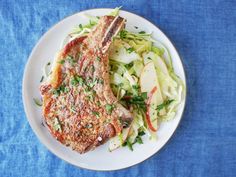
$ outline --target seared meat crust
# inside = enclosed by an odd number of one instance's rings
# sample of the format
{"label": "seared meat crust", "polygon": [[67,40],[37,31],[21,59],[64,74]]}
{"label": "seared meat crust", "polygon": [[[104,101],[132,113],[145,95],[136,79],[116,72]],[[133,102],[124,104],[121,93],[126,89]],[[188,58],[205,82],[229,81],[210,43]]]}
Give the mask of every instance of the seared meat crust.
{"label": "seared meat crust", "polygon": [[106,142],[109,138],[113,137],[121,132],[123,128],[123,124],[127,125],[127,122],[132,122],[132,114],[121,105],[113,94],[110,86],[109,77],[109,67],[108,50],[113,38],[124,26],[125,21],[122,17],[105,16],[100,19],[98,24],[94,30],[87,36],[77,38],[68,43],[59,53],[54,62],[52,72],[48,81],[42,84],[40,89],[43,99],[43,114],[46,123],[52,135],[59,141],[67,146],[69,146],[80,153],[84,153]]}

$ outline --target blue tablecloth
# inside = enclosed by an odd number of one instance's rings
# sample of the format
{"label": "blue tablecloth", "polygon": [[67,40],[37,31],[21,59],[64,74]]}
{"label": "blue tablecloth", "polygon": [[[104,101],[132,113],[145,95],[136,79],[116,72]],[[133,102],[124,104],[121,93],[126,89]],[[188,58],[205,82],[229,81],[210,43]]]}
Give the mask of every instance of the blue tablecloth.
{"label": "blue tablecloth", "polygon": [[[114,176],[119,177],[128,176],[147,176],[152,177],[156,176],[181,177],[186,176],[201,177],[211,177],[236,176],[236,72],[236,1],[232,0],[223,1],[217,0],[193,1],[183,0],[179,1],[173,0],[95,0],[73,1],[61,0],[33,1],[27,0],[19,1],[1,1],[0,2],[0,176],[22,176],[26,177],[39,176],[45,177],[50,176],[92,176]],[[187,74],[188,94],[186,110],[181,123],[172,139],[161,151],[145,162],[130,168],[113,172],[98,172],[81,169],[73,166],[61,160],[47,150],[39,141],[33,132],[27,121],[23,108],[21,92],[23,72],[28,57],[32,49],[42,35],[53,25],[65,17],[85,9],[103,7],[113,8],[122,5],[124,9],[140,15],[150,20],[161,28],[175,44],[183,60]]]}

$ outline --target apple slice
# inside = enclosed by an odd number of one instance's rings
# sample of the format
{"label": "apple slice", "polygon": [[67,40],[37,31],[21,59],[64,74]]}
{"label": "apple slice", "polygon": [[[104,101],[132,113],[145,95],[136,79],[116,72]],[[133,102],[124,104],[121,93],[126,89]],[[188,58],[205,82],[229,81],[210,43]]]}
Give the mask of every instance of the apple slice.
{"label": "apple slice", "polygon": [[[165,75],[169,77],[169,74],[167,66],[163,59],[159,56],[153,52],[151,51],[152,52],[145,53],[143,54],[144,62],[144,64],[146,60],[146,63],[150,63],[148,62],[153,61],[154,65],[157,70],[161,72]],[[162,80],[159,80],[159,83],[161,87],[161,91],[166,90],[168,90],[167,86],[160,81]],[[166,99],[166,95],[162,92],[163,99]],[[160,79],[159,77],[158,79]]]}
{"label": "apple slice", "polygon": [[[157,129],[158,124],[157,115],[157,109],[156,111],[157,106],[163,103],[163,99],[159,84],[158,79],[153,61],[149,61],[151,62],[147,63],[143,69],[143,70],[140,77],[140,82],[141,92],[147,92],[148,95],[147,110],[146,116],[149,127],[152,131],[156,131]],[[159,112],[161,115],[165,114],[165,109],[163,109]]]}
{"label": "apple slice", "polygon": [[117,135],[117,136],[114,137],[109,140],[109,151],[112,151],[120,147],[126,140],[130,131],[131,127],[131,124],[128,128],[124,128],[122,131],[122,136]]}
{"label": "apple slice", "polygon": [[151,130],[155,132],[156,130],[157,132],[158,126],[157,113],[156,106],[157,108],[156,101],[157,87],[155,86],[149,94],[148,96],[147,107],[146,117],[147,123],[150,129]]}
{"label": "apple slice", "polygon": [[166,64],[161,57],[156,54],[155,53],[151,51],[152,52],[144,53],[143,56],[145,65],[146,64],[150,62],[151,61],[153,61],[156,68],[157,68],[164,73],[164,74],[169,75],[169,74]]}

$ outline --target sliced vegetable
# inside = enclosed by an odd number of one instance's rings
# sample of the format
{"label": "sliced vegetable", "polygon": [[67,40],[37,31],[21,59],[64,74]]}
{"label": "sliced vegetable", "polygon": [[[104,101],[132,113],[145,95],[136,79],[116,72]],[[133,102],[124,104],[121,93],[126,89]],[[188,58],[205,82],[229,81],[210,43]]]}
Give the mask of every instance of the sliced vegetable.
{"label": "sliced vegetable", "polygon": [[[165,61],[166,64],[171,71],[173,69],[172,62],[170,54],[168,50],[164,44],[158,41],[156,41],[155,40],[154,45],[156,47],[152,48],[153,50],[151,51],[153,51],[158,55],[163,54],[161,55]],[[162,51],[161,52],[156,50],[154,49],[158,49]]]}
{"label": "sliced vegetable", "polygon": [[141,62],[141,57],[133,50],[129,44],[120,40],[116,39],[113,43],[111,47],[110,46],[109,56],[111,60],[117,61],[122,63],[127,64],[131,63],[133,61],[140,60]]}
{"label": "sliced vegetable", "polygon": [[125,127],[122,131],[122,133],[118,135],[113,138],[110,139],[109,144],[109,151],[112,151],[120,147],[126,140],[128,136],[129,130],[130,132],[130,127],[126,128]]}
{"label": "sliced vegetable", "polygon": [[[158,105],[163,103],[163,99],[158,79],[155,68],[154,64],[151,60],[143,69],[142,73],[140,77],[140,81],[141,91],[143,92],[147,92],[148,94],[152,91],[154,87],[157,87],[157,93],[152,96],[154,96],[153,100],[155,100],[157,105]],[[161,115],[165,114],[165,110],[163,109],[160,113]]]}
{"label": "sliced vegetable", "polygon": [[41,107],[42,105],[42,101],[40,99],[34,98],[33,99],[33,100],[36,105]]}
{"label": "sliced vegetable", "polygon": [[147,108],[148,106],[146,114],[147,123],[150,129],[151,130],[155,132],[156,130],[157,132],[158,126],[158,125],[157,108],[156,110],[157,102],[156,98],[155,100],[157,92],[157,87],[155,86],[151,91],[149,94],[149,98],[147,104]]}
{"label": "sliced vegetable", "polygon": [[110,14],[107,15],[116,16],[120,13],[119,12],[120,8],[121,10],[121,5],[120,7],[116,7]]}
{"label": "sliced vegetable", "polygon": [[152,52],[148,52],[143,54],[144,62],[145,63],[149,63],[147,62],[153,61],[156,68],[162,72],[167,75],[169,75],[168,69],[165,63],[162,58],[155,53],[151,51]]}

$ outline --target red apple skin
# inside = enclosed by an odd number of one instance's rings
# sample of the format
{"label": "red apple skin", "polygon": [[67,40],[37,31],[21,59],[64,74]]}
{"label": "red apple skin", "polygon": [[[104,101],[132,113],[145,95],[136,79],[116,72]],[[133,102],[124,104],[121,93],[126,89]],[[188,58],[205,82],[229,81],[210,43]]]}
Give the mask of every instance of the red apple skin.
{"label": "red apple skin", "polygon": [[147,108],[146,117],[147,123],[150,129],[151,130],[155,132],[158,130],[156,129],[152,126],[152,124],[150,118],[149,112],[151,99],[154,93],[157,91],[157,87],[155,86],[151,91],[149,94],[147,104]]}

